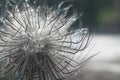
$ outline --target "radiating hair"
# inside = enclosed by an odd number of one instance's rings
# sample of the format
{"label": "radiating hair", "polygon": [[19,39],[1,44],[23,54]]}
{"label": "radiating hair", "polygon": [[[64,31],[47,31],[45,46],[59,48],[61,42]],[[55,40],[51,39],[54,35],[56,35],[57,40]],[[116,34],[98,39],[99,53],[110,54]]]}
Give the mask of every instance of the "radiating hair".
{"label": "radiating hair", "polygon": [[0,55],[1,59],[0,60],[3,64],[2,63],[2,68],[3,74],[11,74],[13,79],[18,80],[63,80],[74,77],[78,72],[78,70],[82,67],[84,63],[88,58],[83,58],[79,60],[79,59],[89,44],[91,39],[91,34],[90,34],[88,29],[81,26],[80,28],[75,31],[69,31],[71,25],[73,25],[78,18],[75,14],[69,18],[65,18],[66,14],[64,13],[60,14],[60,10],[54,10],[45,5],[40,5],[37,7],[31,7],[26,1],[22,6],[21,4],[21,9],[17,6],[19,5],[14,5],[14,7],[12,7],[12,10],[7,10],[6,13],[7,15],[3,17],[3,23],[5,27],[2,29],[0,29]]}

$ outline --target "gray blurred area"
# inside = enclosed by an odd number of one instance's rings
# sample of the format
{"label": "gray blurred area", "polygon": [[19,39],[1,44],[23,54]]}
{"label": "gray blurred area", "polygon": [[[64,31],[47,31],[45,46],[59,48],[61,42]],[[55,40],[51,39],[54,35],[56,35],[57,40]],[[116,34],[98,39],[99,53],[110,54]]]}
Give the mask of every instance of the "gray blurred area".
{"label": "gray blurred area", "polygon": [[91,53],[100,52],[99,54],[94,57],[90,60],[88,62],[83,68],[82,74],[84,78],[84,80],[120,80],[120,34],[96,34],[96,36],[94,38],[95,45],[93,51],[92,49]]}
{"label": "gray blurred area", "polygon": [[86,65],[83,69],[83,73],[82,71],[84,78],[84,80],[120,80],[120,1],[118,0],[114,0],[115,4],[114,2],[114,7],[108,8],[107,8],[101,12],[101,18],[99,15],[99,20],[101,25],[97,28],[96,33],[95,37],[94,35],[94,40],[93,42],[95,43],[95,47],[94,48],[91,52],[92,53],[96,52],[100,52],[100,54],[91,59]]}

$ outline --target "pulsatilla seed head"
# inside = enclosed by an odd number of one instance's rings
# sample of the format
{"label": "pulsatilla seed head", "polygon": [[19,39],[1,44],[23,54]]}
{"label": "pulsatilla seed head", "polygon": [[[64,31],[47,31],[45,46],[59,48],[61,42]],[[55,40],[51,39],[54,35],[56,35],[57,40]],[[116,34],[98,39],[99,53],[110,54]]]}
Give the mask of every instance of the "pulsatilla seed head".
{"label": "pulsatilla seed head", "polygon": [[[3,21],[6,28],[0,29],[0,52],[1,58],[0,60],[2,64],[3,62],[2,68],[3,74],[11,74],[11,75],[13,79],[24,80],[64,80],[75,75],[76,74],[78,69],[82,66],[85,59],[82,59],[81,62],[75,59],[75,55],[81,54],[86,48],[88,46],[90,39],[90,35],[88,31],[88,29],[82,28],[79,29],[74,32],[69,32],[68,29],[76,20],[78,16],[74,15],[73,16],[68,18],[64,18],[66,14],[59,14],[59,10],[53,10],[49,8],[46,6],[39,6],[35,8],[30,7],[26,2],[22,7],[24,9],[20,10],[17,5],[14,6],[12,11],[7,10],[7,14],[9,14],[5,17],[3,17]],[[76,38],[75,36],[78,35],[79,33],[79,37]]]}

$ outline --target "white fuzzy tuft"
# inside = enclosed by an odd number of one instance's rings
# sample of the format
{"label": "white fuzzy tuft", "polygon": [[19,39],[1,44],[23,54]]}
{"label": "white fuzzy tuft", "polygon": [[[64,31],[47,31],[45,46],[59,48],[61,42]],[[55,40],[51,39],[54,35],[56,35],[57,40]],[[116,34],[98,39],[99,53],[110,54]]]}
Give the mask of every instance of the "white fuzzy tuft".
{"label": "white fuzzy tuft", "polygon": [[[83,65],[83,63],[76,60],[74,58],[75,55],[83,51],[87,46],[89,44],[90,36],[88,33],[88,30],[84,31],[84,29],[80,29],[76,30],[77,31],[73,33],[68,31],[69,26],[78,18],[75,16],[65,19],[63,14],[59,15],[59,12],[56,10],[53,11],[45,7],[44,13],[40,5],[37,9],[32,8],[25,3],[23,7],[23,11],[19,10],[18,6],[15,6],[13,11],[12,12],[8,11],[6,12],[10,15],[5,18],[4,19],[4,24],[6,25],[5,29],[1,29],[0,32],[0,54],[2,55],[1,59],[1,63],[2,61],[4,62],[3,66],[4,74],[5,74],[9,73],[13,75],[13,78],[17,78],[21,80],[61,80],[66,79],[71,76],[76,74],[78,69]],[[76,35],[77,35],[80,34],[79,38],[74,39]]]}

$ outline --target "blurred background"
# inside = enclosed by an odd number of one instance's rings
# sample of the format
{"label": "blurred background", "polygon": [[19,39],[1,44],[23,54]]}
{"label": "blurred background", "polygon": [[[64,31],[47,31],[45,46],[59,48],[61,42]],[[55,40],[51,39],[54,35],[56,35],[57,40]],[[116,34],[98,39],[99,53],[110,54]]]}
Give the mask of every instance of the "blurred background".
{"label": "blurred background", "polygon": [[[63,1],[66,1],[62,8],[64,8],[64,6],[72,5],[72,6],[68,11],[68,15],[66,16],[70,16],[74,13],[76,13],[79,15],[80,13],[84,13],[83,14],[81,17],[82,22],[84,26],[88,27],[91,31],[95,31],[92,33],[95,33],[93,40],[91,44],[94,45],[94,46],[90,53],[88,54],[100,52],[101,53],[97,55],[88,61],[86,65],[83,68],[81,72],[82,77],[83,75],[84,80],[120,80],[120,0],[45,0],[48,2],[49,6],[49,7],[53,7],[56,8],[56,5]],[[0,0],[0,15],[3,16],[5,12],[6,7],[5,5],[9,3],[10,0]],[[7,80],[7,78],[1,78],[0,80]],[[15,1],[24,2],[24,0],[23,0],[17,0]],[[34,0],[30,0],[30,1],[31,6]],[[2,25],[2,21],[1,19],[0,25]],[[35,0],[38,1],[43,1],[41,0]],[[14,1],[16,0],[12,0],[10,1]],[[10,5],[9,8],[11,7]],[[75,28],[77,27],[72,27]],[[13,3],[14,5],[14,2]]]}
{"label": "blurred background", "polygon": [[91,3],[94,4],[95,12],[96,16],[93,16],[96,18],[94,22],[96,23],[96,29],[97,27],[95,34],[93,42],[95,45],[95,46],[91,52],[91,53],[100,52],[100,54],[99,54],[90,60],[83,69],[82,75],[83,73],[84,80],[120,80],[120,0],[94,0],[94,2],[93,2],[90,0]]}

